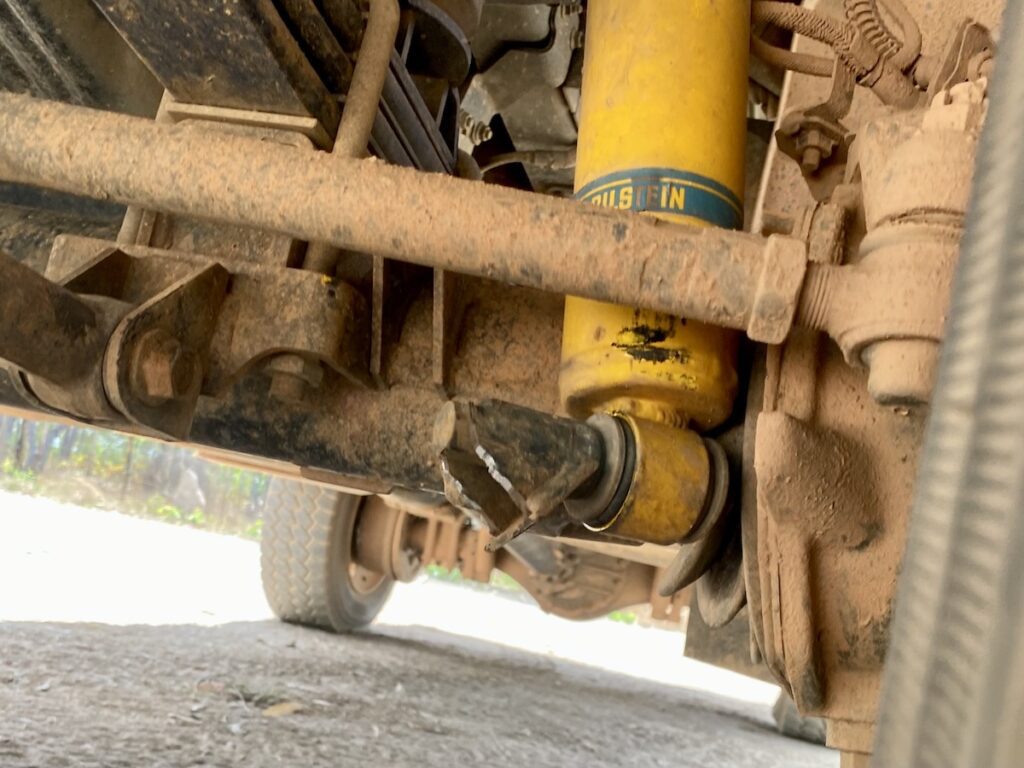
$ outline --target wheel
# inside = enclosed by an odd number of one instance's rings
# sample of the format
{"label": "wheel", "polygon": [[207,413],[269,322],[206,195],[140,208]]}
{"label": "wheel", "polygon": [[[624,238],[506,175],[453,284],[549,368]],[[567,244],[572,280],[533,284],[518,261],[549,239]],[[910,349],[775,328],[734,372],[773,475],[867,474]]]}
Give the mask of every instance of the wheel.
{"label": "wheel", "polygon": [[921,768],[1020,766],[1024,747],[1024,444],[1024,182],[1024,3],[1007,3],[987,120],[980,146],[970,212],[962,245],[926,441],[919,469],[908,544],[897,595],[892,643],[889,649],[873,765]]}
{"label": "wheel", "polygon": [[261,546],[261,571],[264,593],[273,612],[283,621],[317,627],[339,633],[351,631],[368,625],[383,607],[393,586],[393,578],[369,570],[356,563],[353,554],[360,511],[364,498],[306,483],[275,479],[269,489],[265,507]]}
{"label": "wheel", "polygon": [[793,700],[786,692],[780,692],[772,710],[772,714],[779,732],[786,736],[816,744],[824,745],[826,737],[825,724],[821,718],[804,716],[799,713]]}

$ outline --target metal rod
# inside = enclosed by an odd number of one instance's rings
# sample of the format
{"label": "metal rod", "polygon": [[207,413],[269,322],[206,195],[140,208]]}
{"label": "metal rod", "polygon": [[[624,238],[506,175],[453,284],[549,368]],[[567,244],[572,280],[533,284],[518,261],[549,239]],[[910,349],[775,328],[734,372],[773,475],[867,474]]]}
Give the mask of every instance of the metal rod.
{"label": "metal rod", "polygon": [[399,27],[400,11],[397,0],[371,0],[367,25],[358,53],[353,78],[347,94],[333,153],[345,157],[364,157],[378,111],[380,99],[389,70],[391,57]]}
{"label": "metal rod", "polygon": [[35,271],[0,251],[0,317],[4,325],[0,337],[0,357],[26,371],[59,384],[69,382],[91,370],[102,353],[105,338],[98,330],[98,319],[95,310],[70,291],[49,281]]}
{"label": "metal rod", "polygon": [[774,311],[787,330],[797,298],[791,284],[775,290],[773,239],[718,229],[669,224],[646,217],[549,197],[390,166],[373,159],[353,160],[190,125],[163,126],[151,121],[5,93],[0,95],[0,176],[99,199],[110,199],[163,211],[282,232],[307,241],[325,241],[341,247],[534,288],[646,308],[730,328],[746,329],[762,310]]}
{"label": "metal rod", "polygon": [[[371,0],[367,26],[359,51],[353,78],[347,94],[339,128],[332,152],[339,157],[365,158],[388,73],[400,21],[400,10],[397,0]],[[340,255],[339,249],[325,242],[310,242],[307,249],[302,268],[324,274],[333,274]]]}

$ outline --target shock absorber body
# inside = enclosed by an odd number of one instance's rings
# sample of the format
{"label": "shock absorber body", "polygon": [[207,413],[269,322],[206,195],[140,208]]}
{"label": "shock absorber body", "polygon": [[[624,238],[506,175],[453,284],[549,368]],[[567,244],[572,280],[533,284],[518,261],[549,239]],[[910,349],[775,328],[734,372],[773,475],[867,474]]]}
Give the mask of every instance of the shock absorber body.
{"label": "shock absorber body", "polygon": [[[588,203],[637,211],[671,221],[736,228],[743,224],[742,194],[745,162],[749,2],[710,0],[589,0],[587,14],[587,33],[575,186],[577,198]],[[732,410],[737,384],[736,359],[738,340],[734,333],[662,314],[570,297],[565,310],[560,391],[565,408],[577,418],[604,410],[681,427],[712,428],[726,419]],[[643,259],[643,254],[622,253],[622,259]]]}

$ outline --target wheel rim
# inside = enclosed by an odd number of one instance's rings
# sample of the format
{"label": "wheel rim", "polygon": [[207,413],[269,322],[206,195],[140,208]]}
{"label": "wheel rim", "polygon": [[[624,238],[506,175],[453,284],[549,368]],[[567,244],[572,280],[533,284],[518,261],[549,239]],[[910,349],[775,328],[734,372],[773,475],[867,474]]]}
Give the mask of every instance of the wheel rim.
{"label": "wheel rim", "polygon": [[387,521],[379,516],[367,517],[367,501],[363,500],[353,522],[350,535],[348,564],[346,570],[349,586],[354,593],[365,596],[371,594],[389,579],[389,575],[381,570],[364,565],[359,561],[367,562],[365,553],[360,559],[360,536],[367,537],[367,542],[373,549],[371,563],[386,563],[390,552],[390,540],[393,535],[393,525],[378,525]]}
{"label": "wheel rim", "polygon": [[349,585],[353,592],[362,595],[372,594],[387,579],[386,575],[370,570],[354,562],[349,563],[347,570]]}

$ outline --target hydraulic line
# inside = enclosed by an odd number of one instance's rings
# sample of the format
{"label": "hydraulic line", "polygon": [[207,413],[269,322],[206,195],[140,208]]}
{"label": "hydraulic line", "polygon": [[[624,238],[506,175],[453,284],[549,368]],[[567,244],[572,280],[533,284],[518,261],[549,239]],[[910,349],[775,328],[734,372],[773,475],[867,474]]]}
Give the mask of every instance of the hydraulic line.
{"label": "hydraulic line", "polygon": [[[903,70],[902,59],[891,59],[876,48],[867,34],[859,34],[854,26],[810,9],[784,2],[757,0],[753,5],[753,21],[755,25],[774,25],[825,44],[834,50],[837,56],[855,75],[859,84],[869,87],[888,105],[911,107],[920,102],[921,96]],[[908,32],[908,55],[913,52],[913,35]],[[913,20],[900,22],[913,29]]]}
{"label": "hydraulic line", "polygon": [[816,77],[831,77],[835,66],[834,61],[826,57],[792,51],[772,45],[763,40],[755,34],[751,39],[751,49],[753,54],[767,64],[778,68]]}
{"label": "hydraulic line", "polygon": [[547,150],[519,151],[500,154],[495,156],[480,168],[480,172],[486,172],[502,166],[517,163],[547,170],[561,170],[574,168],[576,161],[576,150],[573,148],[568,150]]}
{"label": "hydraulic line", "polygon": [[866,38],[880,53],[891,57],[900,51],[902,47],[902,43],[890,30],[879,10],[877,0],[844,0],[844,8],[848,20],[864,34]]}
{"label": "hydraulic line", "polygon": [[852,36],[848,28],[837,20],[812,10],[788,3],[765,0],[759,0],[753,4],[753,20],[755,24],[770,24],[810,38],[828,45],[839,53],[849,52],[852,42]]}
{"label": "hydraulic line", "polygon": [[880,11],[878,0],[843,0],[847,17],[864,35],[868,42],[882,54],[890,56],[893,62],[900,70],[905,71],[917,60],[921,53],[922,39],[918,25],[901,0],[886,0],[884,5],[892,14],[901,31],[902,40],[895,37],[884,20]]}
{"label": "hydraulic line", "polygon": [[885,0],[884,6],[891,11],[900,27],[903,37],[902,50],[894,57],[893,61],[900,69],[905,71],[910,68],[921,54],[922,46],[922,38],[920,29],[916,21],[902,0]]}

